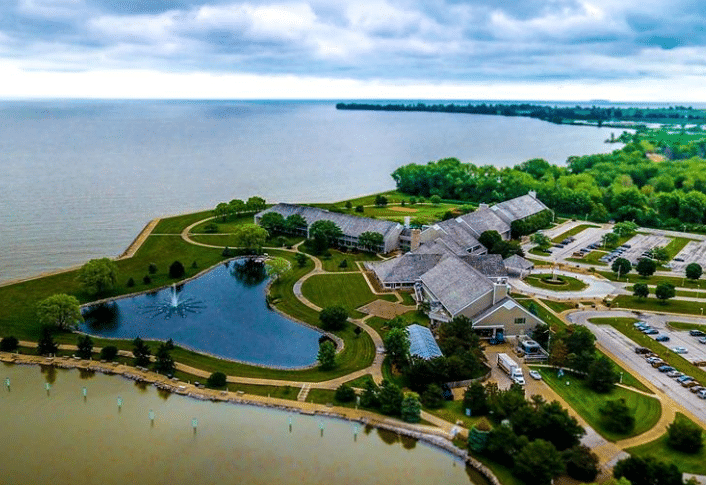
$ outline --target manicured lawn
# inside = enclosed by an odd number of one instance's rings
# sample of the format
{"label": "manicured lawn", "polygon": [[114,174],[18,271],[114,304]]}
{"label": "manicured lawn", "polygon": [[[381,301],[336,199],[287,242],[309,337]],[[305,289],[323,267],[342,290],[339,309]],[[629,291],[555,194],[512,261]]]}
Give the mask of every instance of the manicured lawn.
{"label": "manicured lawn", "polygon": [[706,331],[706,324],[700,324],[681,322],[671,321],[667,323],[671,327],[678,330],[699,330]]}
{"label": "manicured lawn", "polygon": [[[557,372],[552,369],[544,368],[537,368],[546,383],[570,405],[588,424],[609,441],[616,441],[641,434],[652,428],[658,421],[661,415],[661,405],[659,400],[631,391],[616,386],[609,394],[599,394],[585,386],[583,380],[567,373],[561,378],[557,378]],[[636,423],[633,431],[626,434],[617,433],[606,429],[603,425],[599,409],[608,400],[613,400],[623,398],[634,414]]]}
{"label": "manicured lawn", "polygon": [[564,275],[556,275],[557,280],[558,278],[562,283],[558,284],[548,283],[549,279],[552,275],[545,275],[533,275],[527,276],[524,280],[524,282],[531,286],[554,291],[581,291],[589,286],[579,280],[579,279]]}
{"label": "manicured lawn", "polygon": [[268,396],[274,398],[287,399],[296,401],[300,388],[291,386],[286,386],[280,387],[276,386],[233,383],[228,383],[227,386],[228,390],[232,392],[242,391],[247,394],[263,396]]}
{"label": "manicured lawn", "polygon": [[352,380],[347,382],[346,384],[350,385],[351,387],[358,388],[364,388],[367,382],[373,382],[372,374],[368,374]]}
{"label": "manicured lawn", "polygon": [[400,291],[397,293],[399,293],[402,299],[402,304],[412,306],[416,305],[416,301],[414,299],[411,292],[404,291]]}
{"label": "manicured lawn", "polygon": [[534,255],[541,256],[549,256],[552,252],[547,250],[542,250],[536,247],[533,247],[533,248],[529,250],[529,253]]}
{"label": "manicured lawn", "polygon": [[382,299],[390,301],[396,301],[394,295],[376,295],[371,292],[362,274],[322,274],[313,276],[306,280],[302,286],[302,292],[306,298],[318,306],[323,307],[339,305],[344,307],[350,312],[376,299]]}
{"label": "manicured lawn", "polygon": [[[659,459],[676,465],[680,472],[702,475],[706,475],[706,445],[698,453],[690,454],[678,451],[671,448],[667,442],[668,435],[665,433],[663,436],[651,442],[635,447],[624,450],[634,456],[645,457],[649,456],[658,457]],[[684,420],[693,423],[690,419],[681,413],[677,413],[676,420],[680,421]]]}
{"label": "manicured lawn", "polygon": [[[656,275],[646,278],[642,277],[636,273],[632,272],[627,275],[622,275],[619,281],[631,283],[646,283],[650,285],[656,285],[662,282],[668,282],[672,284],[676,287],[680,287],[696,289],[706,289],[706,279],[702,279],[695,281],[684,278]],[[602,271],[598,273],[613,281],[618,281],[617,274],[612,272]]]}
{"label": "manicured lawn", "polygon": [[567,258],[567,261],[569,261],[586,264],[590,264],[594,266],[607,266],[607,264],[598,260],[608,253],[601,251],[591,251],[582,258]]}
{"label": "manicured lawn", "polygon": [[639,345],[648,348],[653,352],[658,355],[669,365],[682,372],[693,377],[698,381],[702,383],[706,383],[706,372],[700,368],[695,366],[680,355],[672,352],[666,347],[652,338],[635,329],[629,319],[624,320],[614,319],[600,319],[625,335]]}
{"label": "manicured lawn", "polygon": [[516,300],[519,304],[530,310],[533,304],[536,309],[536,316],[548,324],[555,330],[565,327],[566,325],[560,318],[550,311],[546,309],[539,304],[530,299],[520,299]]}
{"label": "manicured lawn", "polygon": [[560,313],[567,310],[574,309],[575,305],[571,303],[559,302],[554,301],[545,299],[541,299],[541,301],[554,311],[557,313]]}
{"label": "manicured lawn", "polygon": [[[331,272],[344,272],[359,271],[358,265],[354,262],[359,261],[381,261],[374,253],[362,252],[349,252],[345,253],[335,250],[329,250],[331,257],[317,256],[322,262],[323,270]],[[341,267],[341,263],[345,260],[347,265],[345,267]]]}
{"label": "manicured lawn", "polygon": [[465,415],[465,410],[463,406],[463,400],[455,400],[451,401],[443,401],[443,407],[439,409],[430,409],[425,407],[424,410],[440,418],[452,423],[456,423],[457,420],[461,420],[465,428],[470,429],[475,424],[483,418],[480,416],[472,416],[470,417]]}
{"label": "manicured lawn", "polygon": [[[380,317],[374,316],[365,321],[368,325],[375,329],[380,336],[384,338],[390,329],[387,325],[388,321]],[[428,317],[422,312],[416,311],[412,311],[401,315],[410,325],[415,323],[424,326],[428,327],[430,322]]]}
{"label": "manicured lawn", "polygon": [[695,240],[681,237],[675,237],[677,238],[672,238],[670,242],[664,247],[668,255],[670,260],[676,256],[690,241],[694,241]]}
{"label": "manicured lawn", "polygon": [[198,212],[161,219],[152,232],[156,234],[180,234],[183,230],[185,228],[194,223],[214,215],[212,210]]}
{"label": "manicured lawn", "polygon": [[441,202],[438,204],[425,203],[409,204],[402,206],[398,203],[389,203],[387,206],[381,207],[374,206],[374,196],[373,200],[369,202],[369,205],[365,205],[362,213],[355,210],[356,204],[350,209],[345,209],[344,204],[336,204],[337,209],[343,210],[344,213],[356,216],[383,219],[403,223],[406,217],[419,220],[426,224],[430,224],[442,220],[446,212],[450,211],[455,213],[462,204]]}
{"label": "manicured lawn", "polygon": [[664,303],[654,297],[642,299],[628,295],[621,295],[612,300],[613,306],[619,306],[617,307],[649,311],[686,314],[695,315],[701,315],[701,308],[706,308],[706,302],[700,302],[677,300],[673,299],[669,300]]}
{"label": "manicured lawn", "polygon": [[240,225],[254,222],[254,213],[235,216],[228,216],[224,223],[221,217],[206,221],[194,227],[191,231],[193,233],[205,233],[204,229],[207,225],[216,224],[218,228],[218,233],[233,233]]}
{"label": "manicured lawn", "polygon": [[574,236],[582,232],[586,229],[591,228],[599,228],[599,226],[591,224],[581,224],[558,235],[552,239],[552,243],[559,243],[565,239],[569,237]]}

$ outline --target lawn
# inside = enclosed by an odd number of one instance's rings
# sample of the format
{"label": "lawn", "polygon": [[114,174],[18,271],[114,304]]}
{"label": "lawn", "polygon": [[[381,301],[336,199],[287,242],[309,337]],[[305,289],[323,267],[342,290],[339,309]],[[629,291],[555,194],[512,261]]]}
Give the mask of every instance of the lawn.
{"label": "lawn", "polygon": [[[706,279],[702,279],[694,281],[689,279],[670,276],[655,275],[650,277],[644,278],[638,274],[632,272],[621,276],[620,281],[625,281],[629,283],[646,283],[650,285],[656,285],[662,282],[668,282],[672,284],[676,287],[680,287],[696,289],[706,289]],[[617,274],[609,271],[600,271],[599,273],[608,279],[614,281],[618,281]]]}
{"label": "lawn", "polygon": [[[558,378],[556,370],[545,368],[537,368],[546,383],[556,392],[594,429],[606,439],[613,442],[641,434],[652,428],[659,420],[661,413],[661,404],[657,399],[616,386],[609,394],[599,394],[585,386],[583,380],[566,373],[562,378]],[[608,400],[613,400],[623,398],[634,414],[636,424],[632,432],[624,434],[614,432],[606,429],[603,425],[599,409]]]}
{"label": "lawn", "polygon": [[423,203],[401,205],[397,203],[381,207],[373,206],[374,201],[364,207],[363,213],[355,210],[355,203],[351,209],[345,209],[345,206],[339,205],[336,208],[343,211],[344,213],[356,216],[388,220],[403,223],[406,217],[418,220],[426,224],[430,224],[442,220],[445,214],[449,212],[461,214],[458,210],[461,204],[440,202],[439,204]]}
{"label": "lawn", "polygon": [[574,236],[582,232],[586,229],[591,228],[597,228],[601,227],[596,225],[590,224],[581,224],[558,235],[551,240],[554,243],[559,243],[565,239],[569,237]]}
{"label": "lawn", "polygon": [[402,298],[402,304],[410,306],[415,306],[416,302],[413,297],[411,292],[407,291],[400,291],[398,292]]}
{"label": "lawn", "polygon": [[466,416],[464,407],[463,406],[463,399],[458,400],[448,401],[443,401],[443,406],[438,409],[430,409],[425,407],[424,410],[434,415],[451,423],[456,423],[457,420],[461,420],[465,428],[469,429],[484,417],[480,416]]}
{"label": "lawn", "polygon": [[[335,272],[342,272],[359,271],[358,265],[354,262],[359,261],[381,261],[374,253],[364,252],[346,252],[346,253],[336,250],[329,250],[330,256],[316,256],[321,260],[324,271]],[[347,261],[344,267],[341,266],[342,261]]]}
{"label": "lawn", "polygon": [[671,321],[666,324],[671,327],[678,330],[699,330],[706,331],[706,324],[700,324],[681,322]]}
{"label": "lawn", "polygon": [[214,215],[212,210],[198,212],[161,219],[152,232],[156,234],[180,234],[183,230],[185,228],[194,223]]}
{"label": "lawn", "polygon": [[569,261],[586,264],[590,264],[594,266],[607,266],[607,264],[598,260],[608,253],[601,251],[591,251],[582,258],[567,258],[567,261]]}
{"label": "lawn", "polygon": [[562,321],[559,317],[539,304],[530,299],[521,299],[516,301],[526,308],[531,311],[533,305],[536,311],[535,312],[536,316],[552,327],[555,331],[561,328],[566,327],[567,324]]}
{"label": "lawn", "polygon": [[[667,433],[652,442],[624,450],[634,456],[645,457],[650,456],[659,457],[659,459],[676,465],[680,472],[702,475],[706,475],[706,445],[697,454],[690,454],[674,450],[667,443]],[[684,420],[694,423],[682,413],[677,413],[676,420]]]}
{"label": "lawn", "polygon": [[552,277],[551,275],[541,274],[527,276],[524,280],[524,282],[531,286],[560,292],[565,291],[581,291],[589,286],[576,278],[564,275],[556,275],[556,278],[561,281],[561,283],[555,284],[549,282]]}
{"label": "lawn", "polygon": [[595,319],[598,320],[603,320],[614,328],[619,331],[639,345],[648,348],[654,353],[659,355],[667,364],[684,373],[693,377],[698,381],[702,383],[706,383],[706,372],[700,368],[695,366],[680,355],[672,353],[668,348],[633,327],[630,319]]}
{"label": "lawn", "polygon": [[300,390],[300,388],[291,386],[281,386],[260,385],[236,383],[227,383],[227,389],[232,392],[242,391],[247,394],[292,400],[296,401]]}
{"label": "lawn", "polygon": [[240,226],[244,224],[253,223],[254,221],[254,213],[250,213],[250,214],[234,216],[227,216],[224,223],[222,218],[211,219],[196,226],[190,231],[193,233],[205,233],[205,228],[207,225],[214,224],[218,227],[218,233],[233,233]]}
{"label": "lawn", "polygon": [[680,237],[675,237],[664,247],[669,257],[669,260],[673,259],[690,241],[694,241],[696,240]]}
{"label": "lawn", "polygon": [[353,313],[355,309],[377,299],[383,299],[389,301],[396,301],[395,295],[376,295],[371,292],[362,274],[325,274],[315,275],[307,279],[302,286],[302,293],[308,300],[320,307],[340,305],[348,310],[350,314],[360,316],[359,312]]}
{"label": "lawn", "polygon": [[621,295],[612,300],[613,306],[624,308],[648,311],[687,314],[700,316],[702,313],[702,308],[706,308],[706,302],[700,302],[677,300],[674,299],[663,302],[653,297],[643,299],[628,295]]}
{"label": "lawn", "polygon": [[[429,326],[429,318],[423,312],[417,311],[412,311],[401,315],[410,325],[415,323],[427,327]],[[375,316],[366,320],[365,323],[372,327],[380,336],[384,338],[389,330],[387,325],[388,321],[380,317]]]}
{"label": "lawn", "polygon": [[539,300],[557,313],[560,313],[567,310],[574,309],[575,305],[571,303],[562,302],[558,302],[550,300],[544,299]]}

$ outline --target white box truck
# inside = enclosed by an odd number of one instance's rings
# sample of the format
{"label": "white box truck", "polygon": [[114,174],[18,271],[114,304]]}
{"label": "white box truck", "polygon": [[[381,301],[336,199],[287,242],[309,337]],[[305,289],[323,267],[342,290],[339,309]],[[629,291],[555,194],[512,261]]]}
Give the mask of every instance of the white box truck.
{"label": "white box truck", "polygon": [[504,353],[500,353],[497,357],[497,363],[500,368],[507,373],[514,382],[520,385],[525,385],[525,382],[522,370],[521,368],[511,357]]}

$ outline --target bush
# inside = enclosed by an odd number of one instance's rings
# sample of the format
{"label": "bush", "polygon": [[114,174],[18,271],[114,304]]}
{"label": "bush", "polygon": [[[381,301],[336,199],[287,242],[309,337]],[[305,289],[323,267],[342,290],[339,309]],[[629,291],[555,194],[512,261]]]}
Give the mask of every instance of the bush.
{"label": "bush", "polygon": [[174,261],[169,268],[169,277],[175,279],[180,278],[185,275],[185,269],[182,263],[178,261]]}
{"label": "bush", "polygon": [[197,269],[198,267],[198,265],[196,261],[193,261],[191,267],[193,269]]}
{"label": "bush", "polygon": [[219,230],[218,225],[214,223],[210,223],[205,226],[204,227],[204,232],[209,233],[217,233]]}
{"label": "bush", "polygon": [[150,284],[152,281],[151,277],[149,275],[145,275],[143,278],[143,283],[146,285]]}
{"label": "bush", "polygon": [[341,268],[346,268],[348,267],[348,263],[346,259],[344,259],[339,263],[338,267]]}
{"label": "bush", "polygon": [[227,385],[227,379],[226,375],[222,372],[214,372],[208,377],[206,384],[209,388],[221,388]]}
{"label": "bush", "polygon": [[328,331],[334,331],[344,329],[346,321],[348,317],[348,312],[342,306],[333,306],[331,307],[327,307],[322,310],[319,316],[322,328]]}
{"label": "bush", "polygon": [[5,337],[0,340],[0,351],[7,352],[16,352],[19,343],[17,338],[13,336],[8,336],[10,337]]}
{"label": "bush", "polygon": [[670,447],[676,450],[692,454],[697,453],[703,448],[702,430],[700,427],[686,419],[678,416],[673,423],[668,426],[667,432],[668,436],[667,443]]}
{"label": "bush", "polygon": [[150,263],[148,267],[148,270],[149,274],[153,275],[157,273],[158,272],[158,268],[156,264],[154,263]]}
{"label": "bush", "polygon": [[127,282],[126,285],[128,288],[131,288],[135,286],[135,283],[134,278],[130,277]]}
{"label": "bush", "polygon": [[444,402],[442,390],[440,386],[436,384],[430,384],[421,396],[422,403],[428,408],[433,409],[438,409],[442,407]]}
{"label": "bush", "polygon": [[577,480],[585,482],[592,482],[598,474],[599,470],[599,457],[584,445],[579,445],[563,451],[563,455],[566,466],[566,471],[569,476]]}
{"label": "bush", "polygon": [[616,400],[610,400],[606,401],[605,405],[599,409],[605,427],[609,430],[614,432],[627,434],[634,429],[635,423],[635,418],[623,398]]}
{"label": "bush", "polygon": [[107,361],[113,361],[117,357],[118,353],[118,348],[114,346],[106,346],[101,349],[100,354],[100,359]]}
{"label": "bush", "polygon": [[364,211],[364,206],[362,205],[358,205],[357,207],[356,205],[355,211],[359,213],[363,213]]}
{"label": "bush", "polygon": [[335,393],[335,399],[340,402],[351,402],[355,400],[356,394],[352,387],[345,383],[338,387]]}
{"label": "bush", "polygon": [[438,205],[441,201],[441,197],[438,195],[432,195],[429,200],[434,205]]}

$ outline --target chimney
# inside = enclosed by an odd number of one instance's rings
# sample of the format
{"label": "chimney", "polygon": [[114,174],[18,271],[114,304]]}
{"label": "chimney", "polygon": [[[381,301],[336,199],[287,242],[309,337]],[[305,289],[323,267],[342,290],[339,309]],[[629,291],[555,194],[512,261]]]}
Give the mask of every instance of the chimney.
{"label": "chimney", "polygon": [[503,279],[498,282],[493,282],[493,304],[495,304],[508,296],[508,286],[505,279]]}
{"label": "chimney", "polygon": [[404,227],[407,229],[411,228],[410,227],[411,217],[409,216],[405,216],[404,219]]}
{"label": "chimney", "polygon": [[418,249],[420,245],[421,233],[420,229],[412,229],[411,231],[410,248],[411,251],[414,251]]}

